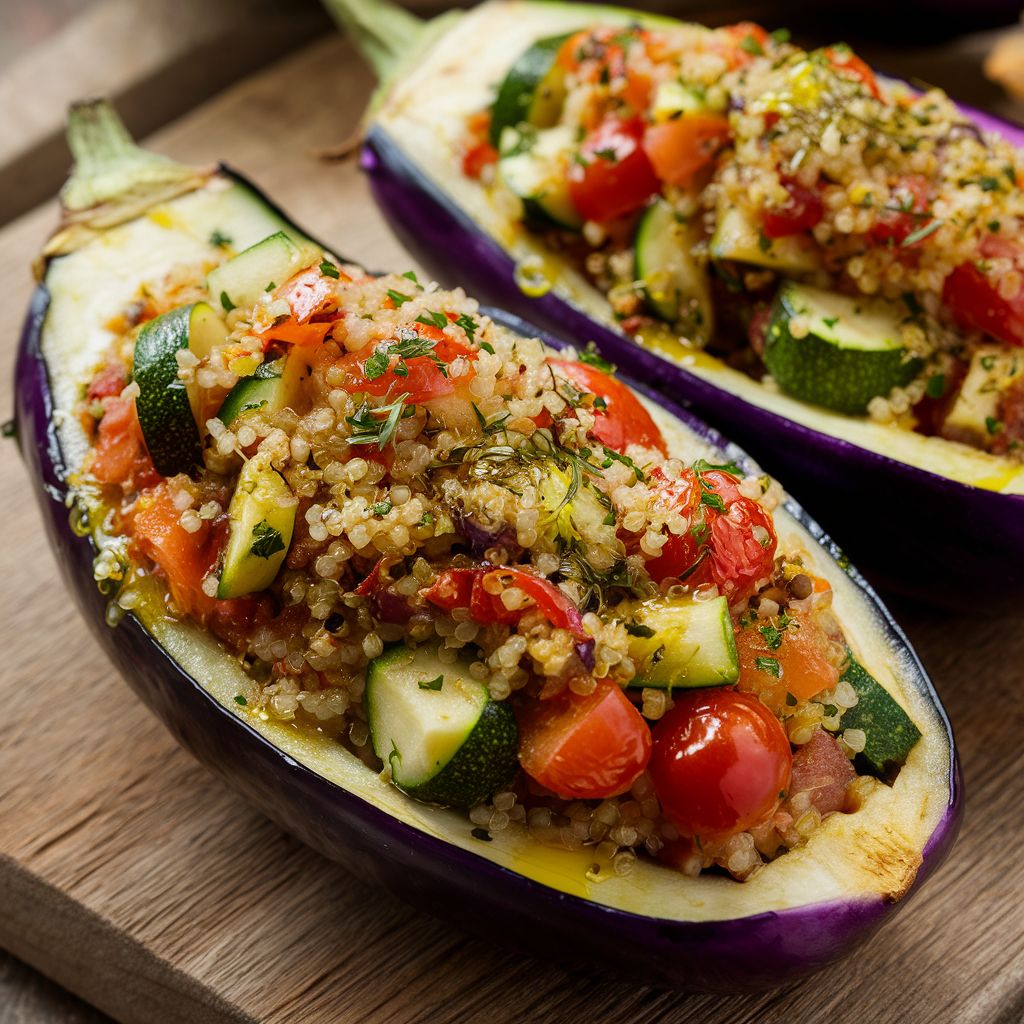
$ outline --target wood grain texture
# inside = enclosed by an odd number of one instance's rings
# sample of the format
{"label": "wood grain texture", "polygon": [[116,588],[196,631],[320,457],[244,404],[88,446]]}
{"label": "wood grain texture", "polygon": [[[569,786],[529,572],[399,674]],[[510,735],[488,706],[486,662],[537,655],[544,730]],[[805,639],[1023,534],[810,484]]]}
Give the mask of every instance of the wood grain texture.
{"label": "wood grain texture", "polygon": [[[0,552],[0,636],[8,655],[0,685],[0,944],[125,1024],[256,1022],[263,1024],[581,1022],[712,1024],[793,1021],[1016,1024],[1024,1017],[1024,866],[1018,810],[1024,797],[1021,700],[1024,637],[1019,614],[967,620],[910,606],[898,609],[946,700],[958,732],[967,778],[968,811],[963,840],[926,888],[854,961],[829,969],[813,980],[755,998],[688,996],[629,985],[595,969],[567,971],[473,939],[361,885],[268,823],[178,749],[114,674],[63,593],[12,444],[0,449],[0,513],[7,528]],[[352,165],[318,165],[308,153],[349,133],[370,84],[344,42],[332,39],[231,90],[152,140],[156,147],[179,159],[204,162],[221,155],[260,183],[302,223],[340,250],[373,266],[407,269],[409,262],[386,231]],[[30,288],[26,267],[56,214],[49,206],[12,223],[0,237],[0,275],[10,286],[5,360],[13,354],[15,312],[24,308]],[[0,385],[0,410],[12,405],[7,374]]]}

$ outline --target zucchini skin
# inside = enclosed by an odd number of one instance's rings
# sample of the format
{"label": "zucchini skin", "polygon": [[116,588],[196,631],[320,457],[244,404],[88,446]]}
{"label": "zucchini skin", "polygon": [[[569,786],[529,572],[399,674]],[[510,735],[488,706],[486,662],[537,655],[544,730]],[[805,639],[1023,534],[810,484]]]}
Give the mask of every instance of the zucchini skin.
{"label": "zucchini skin", "polygon": [[[104,624],[107,601],[93,581],[94,543],[72,530],[66,505],[68,469],[51,418],[54,405],[47,368],[39,343],[50,296],[44,283],[37,288],[24,326],[15,370],[17,439],[61,571],[95,637],[130,686],[182,746],[281,827],[328,858],[338,860],[364,882],[383,885],[403,899],[489,940],[515,944],[535,955],[573,961],[593,974],[596,963],[613,968],[633,984],[644,981],[675,988],[735,993],[773,988],[809,973],[868,939],[895,908],[880,898],[830,902],[735,919],[699,923],[657,918],[612,909],[546,886],[409,825],[320,776],[281,751],[226,708],[172,660],[131,613],[113,630]],[[941,719],[951,756],[945,810],[924,852],[914,889],[941,863],[955,839],[962,812],[962,782],[951,727],[926,674],[917,662],[922,691]],[[726,448],[731,459],[747,458],[708,427],[664,398],[657,399],[665,408],[708,441]],[[851,571],[894,644],[909,651],[909,644],[866,582]],[[791,501],[789,509],[835,559],[841,555],[810,517]],[[512,328],[538,333],[516,318],[493,312],[495,317]]]}
{"label": "zucchini skin", "polygon": [[[593,340],[604,356],[626,370],[632,378],[659,389],[727,434],[813,505],[845,550],[883,587],[933,604],[962,609],[1013,604],[1024,596],[1024,497],[972,487],[808,427],[740,398],[629,339],[551,291],[538,297],[527,297],[515,283],[515,263],[508,253],[424,173],[380,124],[371,123],[360,159],[380,209],[403,246],[445,286],[461,285],[482,300],[516,313],[561,338]],[[901,514],[876,516],[869,534],[865,534],[860,508],[866,484]],[[1024,131],[964,107],[986,129],[999,129],[1024,146]],[[946,526],[957,522],[956,533]]]}

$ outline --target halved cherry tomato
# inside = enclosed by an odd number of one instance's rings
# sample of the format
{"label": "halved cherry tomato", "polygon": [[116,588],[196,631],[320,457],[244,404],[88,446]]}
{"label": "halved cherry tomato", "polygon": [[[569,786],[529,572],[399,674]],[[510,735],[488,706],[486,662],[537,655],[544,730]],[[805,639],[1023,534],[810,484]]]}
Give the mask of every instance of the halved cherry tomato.
{"label": "halved cherry tomato", "polygon": [[740,666],[739,690],[756,694],[773,711],[780,712],[786,710],[788,693],[798,700],[806,700],[836,685],[840,672],[828,659],[829,637],[810,614],[798,613],[764,622],[757,621],[736,630],[735,637]]}
{"label": "halved cherry tomato", "polygon": [[[364,393],[380,397],[390,394],[407,393],[409,403],[419,404],[453,394],[459,385],[467,384],[471,378],[473,371],[459,378],[458,383],[451,378],[448,367],[457,357],[464,356],[473,361],[476,352],[431,324],[411,323],[403,328],[409,335],[434,342],[430,354],[405,358],[393,351],[402,342],[398,339],[391,339],[346,355],[336,364],[345,370],[345,378],[340,387],[351,393]],[[385,371],[369,376],[366,368],[368,361],[382,351],[390,353]]]}
{"label": "halved cherry tomato", "polygon": [[[1008,300],[1000,293],[997,282],[975,264],[965,263],[955,268],[946,278],[943,288],[943,300],[958,325],[963,329],[982,331],[1005,343],[1020,346],[1024,345],[1024,287]],[[1012,259],[1018,271],[1024,270],[1024,250],[1014,242],[989,236],[982,244],[981,256],[991,259]]]}
{"label": "halved cherry tomato", "polygon": [[877,99],[883,100],[882,94],[873,71],[863,60],[846,47],[826,47],[824,53],[838,74],[863,84],[867,91]]}
{"label": "halved cherry tomato", "polygon": [[154,467],[138,421],[134,399],[125,399],[118,395],[102,398],[104,413],[98,425],[90,468],[93,475],[102,483],[117,484],[128,484],[137,491],[155,485],[161,478]]}
{"label": "halved cherry tomato", "polygon": [[732,603],[752,594],[758,582],[771,574],[777,540],[771,516],[759,503],[740,494],[736,477],[722,470],[706,470],[697,475],[692,469],[671,482],[657,467],[651,474],[661,504],[691,518],[691,529],[680,535],[671,535],[657,556],[647,562],[645,567],[655,583],[676,576],[692,586],[714,582]]}
{"label": "halved cherry tomato", "polygon": [[886,208],[878,213],[876,220],[869,233],[872,239],[880,243],[901,245],[911,234],[927,224],[931,198],[931,185],[928,179],[921,175],[903,175],[890,188],[891,198]]}
{"label": "halved cherry tomato", "polygon": [[790,784],[792,756],[789,740],[775,715],[756,698],[728,689],[709,689],[676,696],[676,705],[654,726],[652,755],[649,768],[657,796],[667,817],[685,835],[707,840],[720,840],[757,826],[771,817]]}
{"label": "halved cherry tomato", "polygon": [[682,187],[689,185],[700,170],[714,162],[718,154],[729,142],[730,134],[728,119],[720,115],[695,113],[647,127],[643,140],[643,148],[658,178],[666,184]]}
{"label": "halved cherry tomato", "polygon": [[643,147],[644,123],[639,117],[624,121],[611,117],[600,123],[583,141],[580,152],[582,163],[573,163],[569,173],[570,195],[577,210],[587,221],[610,221],[635,211],[661,189],[658,178]]}
{"label": "halved cherry tomato", "polygon": [[518,715],[520,735],[519,761],[528,775],[560,796],[569,799],[600,799],[624,793],[647,767],[651,751],[651,734],[643,718],[618,686],[602,681],[589,696],[566,694],[548,701],[542,701]]}
{"label": "halved cherry tomato", "polygon": [[783,206],[775,209],[766,209],[763,215],[762,226],[765,236],[771,239],[779,238],[802,233],[816,226],[822,219],[824,212],[824,206],[819,194],[790,181],[784,181],[783,186],[788,193],[789,198]]}
{"label": "halved cherry tomato", "polygon": [[588,363],[549,358],[548,362],[558,375],[567,379],[580,390],[594,395],[604,401],[604,409],[595,408],[595,425],[591,432],[594,439],[610,449],[622,453],[631,444],[653,448],[665,455],[667,450],[662,434],[649,413],[632,390],[615,377]]}
{"label": "halved cherry tomato", "polygon": [[[582,618],[577,607],[566,594],[549,581],[525,570],[509,567],[485,568],[456,568],[445,570],[422,595],[427,601],[447,611],[459,608],[468,609],[472,620],[482,625],[494,623],[515,624],[534,605],[554,627],[566,629],[583,642],[590,639],[583,627]],[[499,580],[504,588],[516,587],[532,599],[533,605],[518,609],[507,609],[501,599],[500,593],[491,593],[485,585],[485,579],[490,585]]]}

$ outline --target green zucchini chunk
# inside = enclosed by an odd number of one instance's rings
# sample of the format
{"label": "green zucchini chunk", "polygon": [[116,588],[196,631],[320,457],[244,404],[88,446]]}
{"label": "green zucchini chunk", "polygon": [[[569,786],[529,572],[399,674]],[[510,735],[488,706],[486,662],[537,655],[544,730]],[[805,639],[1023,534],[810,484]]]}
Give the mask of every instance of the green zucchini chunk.
{"label": "green zucchini chunk", "polygon": [[483,801],[512,779],[518,767],[518,732],[513,711],[507,701],[493,701],[485,684],[471,677],[466,659],[451,664],[440,661],[434,648],[424,647],[413,649],[397,643],[369,664],[364,699],[374,752],[390,769],[394,784],[416,800],[467,809]]}
{"label": "green zucchini chunk", "polygon": [[739,678],[739,665],[733,629],[726,598],[718,597],[708,601],[695,601],[690,598],[650,600],[635,607],[633,618],[626,623],[629,640],[629,655],[637,666],[637,673],[629,686],[670,689],[732,685]]}
{"label": "green zucchini chunk", "polygon": [[[853,298],[790,282],[781,287],[775,299],[768,325],[764,355],[765,365],[781,389],[790,395],[847,414],[864,414],[872,398],[888,394],[893,388],[906,385],[917,375],[922,365],[919,359],[909,357],[901,339],[901,322],[906,312],[898,305],[878,299]],[[799,330],[793,323],[799,317]]]}
{"label": "green zucchini chunk", "polygon": [[246,463],[242,470],[229,506],[230,531],[221,570],[217,596],[223,599],[235,598],[264,590],[274,581],[290,547],[298,503],[283,477],[266,462],[254,457]]}
{"label": "green zucchini chunk", "polygon": [[643,286],[646,304],[654,315],[671,325],[678,325],[682,333],[692,342],[703,345],[710,339],[713,329],[713,311],[709,280],[704,267],[695,254],[695,248],[700,236],[699,223],[684,223],[668,201],[658,197],[646,210],[638,223],[634,241],[636,278]]}
{"label": "green zucchini chunk", "polygon": [[164,476],[190,472],[201,459],[201,444],[194,405],[187,386],[178,376],[177,351],[188,348],[199,358],[206,356],[214,345],[223,342],[227,335],[226,325],[213,308],[204,301],[174,309],[146,323],[139,332],[134,349],[133,376],[140,390],[135,403],[144,439],[157,472]]}
{"label": "green zucchini chunk", "polygon": [[568,160],[574,144],[571,130],[563,125],[541,131],[507,128],[502,135],[497,175],[499,179],[523,203],[523,220],[538,226],[555,226],[577,231],[584,223],[571,198],[568,174]]}
{"label": "green zucchini chunk", "polygon": [[211,295],[228,311],[236,307],[251,307],[269,290],[283,283],[311,263],[310,253],[299,247],[284,231],[277,231],[214,269],[207,275],[207,286]]}
{"label": "green zucchini chunk", "polygon": [[791,236],[769,239],[742,209],[719,204],[716,220],[716,228],[710,243],[711,258],[716,261],[735,261],[795,275],[812,273],[819,268],[819,258],[814,249],[805,244],[801,236]]}
{"label": "green zucchini chunk", "polygon": [[566,96],[565,73],[556,60],[559,50],[570,35],[565,34],[539,40],[530,46],[514,63],[499,87],[491,111],[490,142],[498,149],[504,129],[526,123],[539,128],[550,127],[557,123]]}
{"label": "green zucchini chunk", "polygon": [[258,410],[269,416],[288,407],[295,409],[298,404],[300,382],[310,371],[308,359],[298,351],[291,351],[288,356],[263,363],[251,376],[240,379],[225,398],[217,414],[222,423],[229,426],[247,412]]}
{"label": "green zucchini chunk", "polygon": [[849,663],[841,678],[852,685],[858,696],[857,704],[845,712],[840,720],[842,729],[860,729],[866,734],[866,746],[858,757],[863,759],[874,773],[882,775],[893,767],[902,765],[921,736],[921,731],[904,710],[870,673],[858,663],[851,653]]}

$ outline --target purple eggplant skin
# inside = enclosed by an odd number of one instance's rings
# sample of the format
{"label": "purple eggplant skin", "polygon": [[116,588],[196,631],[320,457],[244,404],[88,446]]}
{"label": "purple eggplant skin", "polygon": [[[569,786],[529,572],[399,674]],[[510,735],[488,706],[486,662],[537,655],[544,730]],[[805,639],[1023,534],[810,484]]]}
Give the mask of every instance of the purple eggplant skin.
{"label": "purple eggplant skin", "polygon": [[[341,862],[362,880],[382,885],[406,901],[493,941],[511,943],[538,956],[580,964],[588,970],[612,968],[634,981],[692,990],[735,992],[774,988],[814,971],[864,943],[896,907],[880,898],[824,903],[737,919],[700,923],[661,919],[616,910],[557,891],[417,830],[296,762],[222,706],[170,657],[129,613],[114,629],[104,624],[107,602],[93,579],[93,541],[74,532],[69,518],[65,461],[53,426],[50,381],[39,343],[49,297],[44,283],[37,289],[22,333],[15,373],[17,435],[57,560],[80,609],[103,649],[136,693],[182,746],[285,830],[329,858]],[[911,892],[941,863],[955,840],[962,814],[962,781],[951,726],[923,669],[916,661],[925,694],[942,719],[951,753],[946,809],[923,852],[923,860]],[[648,389],[640,388],[688,426],[741,462],[748,457],[697,419]],[[866,582],[851,568],[851,577],[878,610],[891,639],[909,651],[909,643]],[[790,501],[788,508],[834,558],[840,552],[798,505]],[[530,324],[494,311],[495,318],[527,334],[539,334]]]}
{"label": "purple eggplant skin", "polygon": [[[629,376],[664,391],[745,447],[823,521],[855,561],[881,585],[902,594],[965,610],[980,610],[1024,597],[1024,497],[971,487],[817,431],[756,406],[692,374],[598,322],[551,291],[536,298],[526,296],[515,282],[515,262],[501,246],[477,227],[464,211],[430,181],[378,123],[370,126],[360,159],[378,204],[398,239],[445,286],[463,285],[467,291],[579,345],[589,341]],[[983,129],[997,131],[1024,146],[1024,131],[977,110],[963,108]]]}

